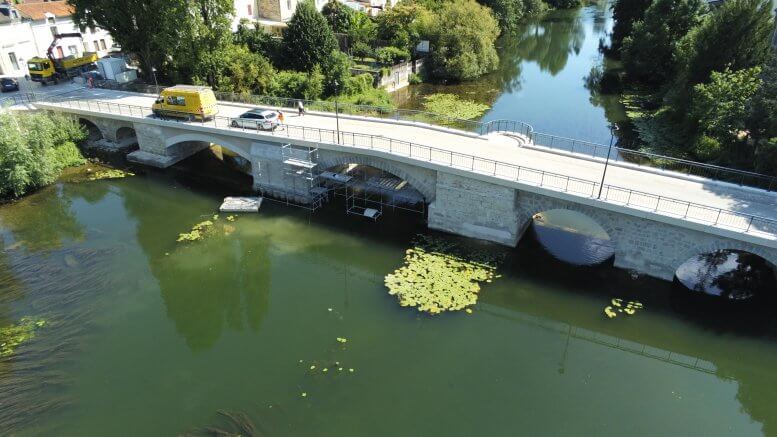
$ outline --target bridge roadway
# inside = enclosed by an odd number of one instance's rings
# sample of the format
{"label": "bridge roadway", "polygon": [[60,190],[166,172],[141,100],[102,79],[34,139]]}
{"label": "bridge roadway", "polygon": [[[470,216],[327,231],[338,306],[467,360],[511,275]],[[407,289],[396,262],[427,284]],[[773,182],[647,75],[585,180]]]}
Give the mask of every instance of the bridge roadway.
{"label": "bridge roadway", "polygon": [[[498,133],[480,137],[454,130],[434,128],[424,124],[402,123],[388,123],[384,120],[341,116],[339,122],[341,131],[377,135],[493,160],[595,182],[600,181],[604,167],[602,160],[595,160],[521,147],[516,139]],[[611,162],[607,170],[605,184],[736,212],[777,220],[777,193],[773,193],[700,178],[690,178],[676,173],[651,170]],[[90,90],[83,89],[63,96],[70,101],[98,101],[150,107],[154,100],[154,96],[142,94],[100,89]],[[284,112],[286,124],[292,126],[301,126],[335,130],[338,122],[331,114],[320,115],[311,113],[300,117],[296,113]],[[236,117],[246,111],[249,105],[220,102],[218,116]]]}

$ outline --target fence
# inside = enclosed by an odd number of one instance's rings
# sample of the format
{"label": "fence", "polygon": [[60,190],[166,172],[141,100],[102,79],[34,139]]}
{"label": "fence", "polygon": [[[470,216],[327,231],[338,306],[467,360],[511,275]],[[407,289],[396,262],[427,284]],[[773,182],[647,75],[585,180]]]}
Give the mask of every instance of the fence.
{"label": "fence", "polygon": [[[596,198],[601,185],[602,191],[599,199],[606,202],[719,227],[750,233],[773,236],[777,234],[777,220],[708,206],[625,188],[600,183],[457,152],[374,135],[298,126],[287,126],[281,130],[264,132],[263,134],[320,143],[339,144],[361,149],[375,150],[499,178],[589,198]],[[55,99],[50,105],[96,112],[100,115],[108,113],[140,118],[153,116],[151,109],[146,106],[129,105],[110,102]],[[229,130],[246,130],[245,124],[235,126],[233,118],[217,116],[210,120],[196,123],[200,125]],[[183,120],[172,119],[182,124]]]}

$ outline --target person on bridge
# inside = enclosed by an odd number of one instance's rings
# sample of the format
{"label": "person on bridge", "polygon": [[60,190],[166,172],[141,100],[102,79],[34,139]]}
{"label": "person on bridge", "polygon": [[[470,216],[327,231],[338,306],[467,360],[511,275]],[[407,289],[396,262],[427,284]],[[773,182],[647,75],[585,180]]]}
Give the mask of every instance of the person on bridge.
{"label": "person on bridge", "polygon": [[302,101],[298,99],[297,106],[299,116],[303,116],[305,113],[305,109]]}
{"label": "person on bridge", "polygon": [[284,124],[285,119],[284,116],[283,112],[279,110],[278,113],[278,119],[280,124]]}

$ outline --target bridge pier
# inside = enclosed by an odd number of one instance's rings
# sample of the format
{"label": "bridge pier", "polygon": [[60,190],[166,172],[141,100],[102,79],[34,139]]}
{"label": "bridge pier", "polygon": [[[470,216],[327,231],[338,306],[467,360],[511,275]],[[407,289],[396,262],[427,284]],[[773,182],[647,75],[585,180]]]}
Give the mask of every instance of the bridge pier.
{"label": "bridge pier", "polygon": [[511,246],[516,246],[520,233],[520,220],[517,199],[517,193],[515,189],[492,184],[448,173],[437,172],[436,200],[429,205],[428,224],[429,228],[448,232],[455,234],[489,241]]}

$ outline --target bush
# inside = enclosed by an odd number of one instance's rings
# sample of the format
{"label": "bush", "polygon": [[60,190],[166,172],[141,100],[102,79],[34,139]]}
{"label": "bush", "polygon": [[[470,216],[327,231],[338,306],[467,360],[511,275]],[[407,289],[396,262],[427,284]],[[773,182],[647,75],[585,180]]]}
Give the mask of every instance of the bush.
{"label": "bush", "polygon": [[364,73],[348,78],[343,89],[343,94],[348,95],[354,95],[366,93],[372,90],[373,88],[374,79],[372,75],[368,73]]}
{"label": "bush", "polygon": [[41,113],[21,113],[8,111],[0,114],[0,198],[7,199],[21,196],[30,191],[54,182],[63,168],[86,162],[74,144],[87,138],[86,131],[73,119],[59,114]]}
{"label": "bush", "polygon": [[359,94],[349,95],[338,97],[339,102],[360,105],[377,106],[382,108],[383,112],[393,111],[394,107],[390,96],[386,90],[380,89],[372,88]]}
{"label": "bush", "polygon": [[422,77],[418,74],[414,73],[411,73],[408,80],[409,84],[414,85],[416,85],[422,83],[423,81]]}
{"label": "bush", "polygon": [[271,94],[280,97],[314,100],[322,98],[324,86],[324,78],[317,66],[311,73],[298,72],[294,71],[281,71],[277,73],[274,79],[272,87]]}
{"label": "bush", "polygon": [[582,4],[582,0],[545,0],[551,7],[559,9],[568,9],[578,7]]}
{"label": "bush", "polygon": [[375,55],[378,62],[385,65],[392,65],[409,60],[410,59],[410,55],[409,51],[401,48],[395,47],[383,47],[376,50]]}
{"label": "bush", "polygon": [[367,43],[361,42],[355,42],[351,47],[351,52],[352,56],[360,58],[366,58],[370,57],[370,58],[375,56],[375,52],[372,47],[370,47]]}
{"label": "bush", "polygon": [[328,96],[341,92],[351,75],[350,71],[351,65],[351,58],[344,53],[338,50],[334,50],[321,66],[324,77],[324,94]]}

